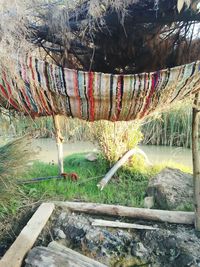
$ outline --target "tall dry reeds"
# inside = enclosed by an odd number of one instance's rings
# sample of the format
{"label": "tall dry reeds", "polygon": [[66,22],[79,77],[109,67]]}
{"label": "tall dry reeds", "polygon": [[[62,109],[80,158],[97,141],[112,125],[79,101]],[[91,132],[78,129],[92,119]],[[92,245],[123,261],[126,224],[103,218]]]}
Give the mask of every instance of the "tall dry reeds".
{"label": "tall dry reeds", "polygon": [[[154,145],[177,146],[191,148],[191,136],[192,114],[192,109],[190,104],[185,104],[177,107],[176,108],[165,113],[161,113],[158,117],[153,118],[151,117],[146,121],[141,122],[140,127],[143,135],[143,139],[142,143],[147,144]],[[131,137],[131,131],[134,131],[135,127],[138,129],[138,124],[134,122],[124,122],[110,123],[105,121],[93,122],[87,122],[82,120],[63,117],[61,125],[62,127],[62,132],[66,142],[87,141],[97,142],[97,135],[102,135],[99,137],[109,139],[104,135],[109,134],[113,138],[114,134],[117,140],[119,133],[122,135],[123,131],[126,132],[128,127],[129,134]],[[34,121],[30,117],[19,116],[11,117],[0,115],[0,122],[1,124],[0,135],[5,136],[23,136],[24,134],[31,133],[39,137],[53,137],[53,127],[52,118],[50,117],[39,118]],[[120,142],[118,142],[118,143],[120,147]],[[125,132],[124,136],[126,136]]]}
{"label": "tall dry reeds", "polygon": [[192,120],[192,107],[188,105],[178,107],[174,110],[168,111],[167,113],[163,113],[157,118],[146,123],[142,126],[142,130],[144,138],[143,141],[144,144],[158,145],[173,146],[178,146],[182,147],[191,148]]}
{"label": "tall dry reeds", "polygon": [[30,137],[26,136],[25,137],[21,137],[10,142],[4,145],[0,145],[0,190],[2,191],[9,188],[10,185],[16,182],[16,180],[23,171],[25,171],[28,166],[28,163],[32,157],[33,157],[34,153],[30,148]]}

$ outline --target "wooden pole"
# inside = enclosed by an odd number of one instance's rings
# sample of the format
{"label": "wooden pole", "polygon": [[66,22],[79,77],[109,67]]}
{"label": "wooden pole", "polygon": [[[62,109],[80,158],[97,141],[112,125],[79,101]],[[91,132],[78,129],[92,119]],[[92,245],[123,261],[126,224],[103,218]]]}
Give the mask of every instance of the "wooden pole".
{"label": "wooden pole", "polygon": [[147,230],[159,230],[159,228],[156,228],[151,226],[136,224],[131,223],[127,223],[116,221],[111,221],[99,219],[96,219],[92,221],[92,226],[105,227],[117,228],[126,229],[130,229]]}
{"label": "wooden pole", "polygon": [[57,144],[58,158],[59,174],[63,174],[64,172],[63,155],[63,144],[64,138],[62,136],[60,126],[59,119],[59,115],[55,115],[54,117],[53,115],[53,120],[55,132],[56,146]]}
{"label": "wooden pole", "polygon": [[113,176],[117,171],[128,159],[134,155],[138,154],[142,155],[145,159],[147,163],[147,164],[151,165],[150,161],[149,161],[147,156],[142,150],[138,148],[134,148],[125,153],[125,155],[111,168],[102,180],[98,183],[97,187],[101,189],[99,190],[103,190],[104,188],[111,179]]}
{"label": "wooden pole", "polygon": [[72,202],[54,202],[55,205],[59,207],[65,208],[75,212],[81,212],[90,214],[101,215],[115,216],[132,218],[136,219],[145,220],[174,223],[181,224],[194,224],[194,212],[173,211],[161,210],[138,208],[129,207],[117,205],[111,205],[94,203]]}
{"label": "wooden pole", "polygon": [[200,93],[198,92],[195,96],[193,111],[192,122],[192,147],[193,167],[193,178],[194,194],[194,198],[195,216],[195,227],[197,231],[200,231],[200,166],[199,147],[199,124],[200,104]]}

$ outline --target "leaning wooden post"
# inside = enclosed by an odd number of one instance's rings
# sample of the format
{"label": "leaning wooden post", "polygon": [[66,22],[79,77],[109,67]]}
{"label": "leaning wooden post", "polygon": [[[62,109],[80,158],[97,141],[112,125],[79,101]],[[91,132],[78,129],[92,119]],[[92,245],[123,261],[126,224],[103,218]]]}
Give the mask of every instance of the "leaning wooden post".
{"label": "leaning wooden post", "polygon": [[113,176],[122,165],[131,157],[136,154],[138,154],[142,155],[145,159],[147,164],[151,165],[150,161],[149,161],[147,156],[142,150],[138,148],[134,148],[125,153],[122,157],[109,171],[105,176],[97,185],[97,187],[101,189],[101,192],[107,184],[111,179]]}
{"label": "leaning wooden post", "polygon": [[60,126],[59,119],[59,115],[55,115],[54,117],[53,115],[53,120],[55,132],[56,146],[57,144],[58,158],[59,174],[63,174],[64,172],[63,155],[63,144],[64,138],[62,136]]}
{"label": "leaning wooden post", "polygon": [[200,231],[200,166],[199,147],[199,124],[200,104],[200,93],[197,93],[195,96],[193,111],[192,122],[192,147],[193,167],[193,174],[194,194],[194,198],[195,216],[195,227],[197,231]]}

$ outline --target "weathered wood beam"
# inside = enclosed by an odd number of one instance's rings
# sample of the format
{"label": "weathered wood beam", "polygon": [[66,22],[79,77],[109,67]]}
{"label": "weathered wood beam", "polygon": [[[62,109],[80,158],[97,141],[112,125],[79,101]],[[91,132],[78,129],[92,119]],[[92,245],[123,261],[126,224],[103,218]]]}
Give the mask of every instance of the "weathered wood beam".
{"label": "weathered wood beam", "polygon": [[12,245],[0,261],[0,267],[21,267],[24,258],[28,251],[31,249],[42,230],[46,224],[52,213],[54,209],[54,204],[50,203],[43,203],[34,214]]}
{"label": "weathered wood beam", "polygon": [[121,222],[115,221],[111,221],[99,219],[94,219],[96,220],[92,221],[92,226],[105,227],[117,228],[128,229],[146,230],[159,230],[159,228],[157,228],[150,226],[138,224],[128,223]]}
{"label": "weathered wood beam", "polygon": [[65,254],[65,255],[69,260],[73,262],[74,261],[77,263],[82,267],[86,266],[87,267],[105,267],[107,266],[99,262],[75,251],[60,244],[57,242],[53,241],[47,246],[57,252],[61,252],[61,253]]}
{"label": "weathered wood beam", "polygon": [[103,215],[116,216],[132,218],[137,219],[148,220],[153,221],[164,222],[180,224],[194,224],[194,212],[171,211],[160,210],[140,208],[127,207],[118,205],[110,205],[93,203],[73,202],[55,202],[55,204],[64,208],[66,208],[72,211],[88,213],[89,214]]}
{"label": "weathered wood beam", "polygon": [[[65,247],[55,242],[54,242],[48,247],[34,247],[30,252],[27,257],[25,261],[26,262],[26,266],[36,266],[45,267],[49,266],[54,267],[103,267],[107,267],[107,266],[87,257],[83,255]],[[5,267],[10,267],[9,265]]]}
{"label": "weathered wood beam", "polygon": [[200,231],[200,165],[199,146],[199,133],[200,105],[200,93],[198,92],[195,96],[193,111],[192,122],[192,147],[193,167],[193,174],[194,194],[194,198],[195,216],[195,227],[197,231]]}

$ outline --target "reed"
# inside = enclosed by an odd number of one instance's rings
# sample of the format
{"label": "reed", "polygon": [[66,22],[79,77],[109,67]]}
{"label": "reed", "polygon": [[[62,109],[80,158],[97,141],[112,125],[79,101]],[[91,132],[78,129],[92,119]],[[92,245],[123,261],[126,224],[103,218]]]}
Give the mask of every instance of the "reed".
{"label": "reed", "polygon": [[28,168],[28,163],[32,157],[34,153],[33,151],[29,150],[30,144],[30,137],[26,136],[14,140],[4,145],[0,145],[0,201],[2,206],[5,199],[6,202],[10,196],[15,191],[16,186],[16,178]]}
{"label": "reed", "polygon": [[[145,121],[140,122],[140,128],[143,135],[142,144],[173,146],[179,146],[189,148],[191,147],[191,136],[192,114],[192,110],[191,105],[183,103],[185,105],[179,105],[175,108],[164,113],[159,114],[157,117],[151,117]],[[124,136],[128,135],[132,135],[131,130],[138,129],[139,127],[139,123],[131,122],[117,122],[115,123],[103,121],[94,122],[87,122],[82,120],[63,117],[61,122],[62,126],[62,133],[66,142],[85,141],[97,142],[99,132],[100,135],[106,132],[112,137],[115,132],[115,138],[118,138],[118,135],[124,132]],[[1,114],[0,119],[1,124],[0,135],[5,137],[14,136],[20,137],[28,133],[34,134],[35,136],[45,138],[54,136],[52,117],[37,118],[35,121],[29,117],[26,117],[18,115],[12,116]],[[116,143],[120,146],[120,141],[116,139]],[[126,133],[127,129],[129,129],[129,133]]]}
{"label": "reed", "polygon": [[179,106],[175,109],[167,112],[168,113],[163,113],[157,118],[153,120],[152,119],[148,121],[141,127],[144,138],[143,141],[144,144],[158,145],[173,146],[177,146],[182,147],[191,148],[192,119],[192,109],[189,105],[187,106]]}

